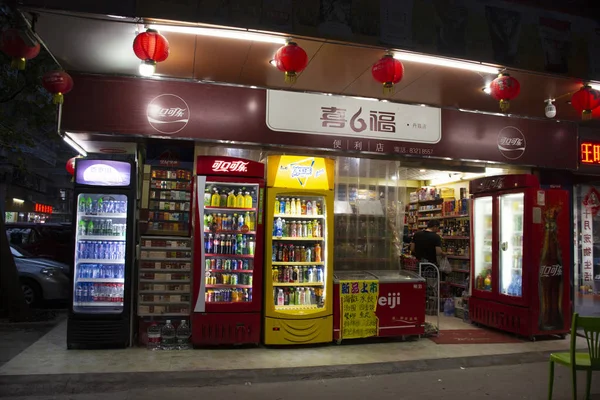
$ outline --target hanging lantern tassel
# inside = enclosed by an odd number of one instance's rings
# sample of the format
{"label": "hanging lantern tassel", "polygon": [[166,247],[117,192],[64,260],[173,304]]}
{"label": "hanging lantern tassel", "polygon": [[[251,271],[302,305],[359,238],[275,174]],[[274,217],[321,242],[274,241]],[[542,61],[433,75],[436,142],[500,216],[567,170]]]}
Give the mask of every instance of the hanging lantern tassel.
{"label": "hanging lantern tassel", "polygon": [[26,59],[24,58],[13,58],[11,61],[11,67],[14,69],[21,70],[25,70],[26,64]]}
{"label": "hanging lantern tassel", "polygon": [[592,118],[592,110],[588,109],[586,109],[582,111],[582,120],[591,120]]}
{"label": "hanging lantern tassel", "polygon": [[53,95],[53,104],[63,104],[64,102],[64,96],[62,92],[58,92]]}
{"label": "hanging lantern tassel", "polygon": [[510,102],[511,101],[502,99],[502,100],[499,101],[499,105],[502,112],[507,112],[510,106]]}
{"label": "hanging lantern tassel", "polygon": [[392,82],[384,82],[383,85],[383,94],[385,95],[389,95],[393,94],[394,90],[394,83]]}
{"label": "hanging lantern tassel", "polygon": [[297,79],[297,75],[296,72],[292,71],[286,71],[285,74],[285,79],[284,77],[285,82],[289,84],[293,84],[295,83]]}

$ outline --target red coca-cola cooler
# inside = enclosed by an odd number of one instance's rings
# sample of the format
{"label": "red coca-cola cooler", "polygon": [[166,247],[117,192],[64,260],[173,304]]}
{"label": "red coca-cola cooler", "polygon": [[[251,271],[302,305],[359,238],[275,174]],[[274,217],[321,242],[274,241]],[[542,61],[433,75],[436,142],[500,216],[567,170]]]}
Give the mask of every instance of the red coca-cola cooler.
{"label": "red coca-cola cooler", "polygon": [[471,254],[472,273],[471,278],[472,295],[469,304],[470,317],[473,322],[535,339],[537,335],[563,335],[569,332],[571,319],[569,250],[570,246],[570,205],[567,191],[558,189],[541,189],[536,176],[523,174],[489,177],[473,180],[470,184],[470,192],[473,198],[471,232],[473,243]]}
{"label": "red coca-cola cooler", "polygon": [[425,333],[425,319],[426,285],[425,279],[410,271],[343,271],[334,273],[334,326],[333,339],[339,342],[344,338],[341,331],[341,315],[342,309],[340,295],[340,281],[356,282],[377,280],[379,284],[377,307],[375,313],[378,320],[377,337],[396,337],[416,335],[421,335]]}
{"label": "red coca-cola cooler", "polygon": [[192,334],[192,343],[196,346],[259,343],[261,336],[262,284],[264,223],[263,217],[265,165],[258,162],[230,157],[198,156],[197,161],[197,175],[195,180],[194,239],[194,256]]}

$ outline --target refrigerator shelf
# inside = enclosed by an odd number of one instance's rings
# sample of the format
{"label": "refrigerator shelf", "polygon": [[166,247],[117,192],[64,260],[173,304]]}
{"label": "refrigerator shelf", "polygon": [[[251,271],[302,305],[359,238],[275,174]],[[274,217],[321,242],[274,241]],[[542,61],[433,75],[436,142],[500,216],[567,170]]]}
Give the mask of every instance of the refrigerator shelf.
{"label": "refrigerator shelf", "polygon": [[183,295],[188,295],[191,293],[188,291],[183,291],[155,290],[142,290],[137,292],[139,293],[137,294],[164,294]]}
{"label": "refrigerator shelf", "polygon": [[149,316],[163,316],[161,317],[168,316],[185,316],[189,317],[191,315],[188,313],[139,313],[138,311],[138,316],[142,317]]}
{"label": "refrigerator shelf", "polygon": [[222,302],[206,301],[206,304],[217,305],[228,305],[244,303],[252,303],[248,301],[241,301],[233,302],[235,301]]}
{"label": "refrigerator shelf", "polygon": [[222,258],[242,258],[253,259],[254,255],[233,254],[221,254],[211,253],[207,253],[206,252],[205,257]]}
{"label": "refrigerator shelf", "polygon": [[[146,235],[151,234],[163,235],[176,236],[185,236],[189,237],[189,231],[187,230],[178,231],[160,230],[149,229],[146,231]],[[178,222],[176,221],[165,221],[168,222]],[[158,236],[154,237],[158,239]]]}
{"label": "refrigerator shelf", "polygon": [[150,188],[151,191],[174,191],[185,192],[189,192],[189,190],[187,189],[177,189],[159,188]]}
{"label": "refrigerator shelf", "polygon": [[169,209],[153,208],[148,209],[151,211],[156,211],[174,213],[188,213],[191,211],[187,210],[179,210]]}
{"label": "refrigerator shelf", "polygon": [[301,286],[299,287],[308,286],[324,286],[324,282],[296,283],[287,283],[273,282],[273,286],[276,287],[296,287]]}
{"label": "refrigerator shelf", "polygon": [[173,181],[185,183],[189,183],[190,181],[190,179],[175,178],[167,178],[151,177],[151,180],[154,181]]}
{"label": "refrigerator shelf", "polygon": [[74,307],[75,306],[92,307],[123,307],[123,302],[73,302]]}
{"label": "refrigerator shelf", "polygon": [[177,199],[170,199],[162,198],[164,199],[158,198],[151,198],[153,197],[149,198],[150,201],[169,202],[191,202],[191,200]]}
{"label": "refrigerator shelf", "polygon": [[471,238],[468,236],[443,236],[442,239],[449,240],[468,240]]}
{"label": "refrigerator shelf", "polygon": [[447,258],[450,259],[457,259],[468,260],[471,258],[468,256],[452,255],[447,255]]}
{"label": "refrigerator shelf", "polygon": [[124,283],[124,278],[76,278],[76,282],[79,283],[89,282],[108,283]]}
{"label": "refrigerator shelf", "polygon": [[289,265],[291,266],[295,266],[293,265],[300,266],[315,266],[324,265],[324,262],[291,262],[279,261],[270,262],[272,266],[280,266],[278,265],[285,266]]}
{"label": "refrigerator shelf", "polygon": [[236,273],[253,273],[253,270],[243,270],[235,269],[231,270],[219,269],[207,269],[204,271],[213,272],[217,272]]}
{"label": "refrigerator shelf", "polygon": [[417,210],[417,213],[421,213],[432,212],[442,211],[443,210],[440,206],[440,208],[429,209]]}
{"label": "refrigerator shelf", "polygon": [[168,273],[166,272],[183,273],[191,273],[191,269],[154,269],[140,268],[139,271],[142,272],[163,272]]}
{"label": "refrigerator shelf", "polygon": [[311,305],[275,305],[275,309],[278,310],[308,310],[317,309],[319,305],[313,304],[309,304]]}
{"label": "refrigerator shelf", "polygon": [[139,301],[138,304],[141,305],[189,305],[191,301],[179,301],[175,302],[161,301],[155,301],[157,302],[149,301]]}
{"label": "refrigerator shelf", "polygon": [[118,260],[102,259],[77,259],[77,264],[87,263],[100,264],[124,264],[126,260],[122,259]]}
{"label": "refrigerator shelf", "polygon": [[256,235],[256,231],[252,231],[244,232],[240,231],[220,230],[216,230],[215,232],[208,230],[204,230],[204,233],[223,234],[241,234],[252,235]]}
{"label": "refrigerator shelf", "polygon": [[160,279],[162,280],[146,279],[140,279],[139,282],[142,283],[146,283],[173,284],[182,284],[191,283],[191,281],[189,280],[168,280]]}
{"label": "refrigerator shelf", "polygon": [[208,211],[213,211],[220,212],[218,211],[225,212],[241,212],[252,211],[256,212],[256,208],[248,208],[226,207],[222,207],[204,206],[204,209]]}
{"label": "refrigerator shelf", "polygon": [[127,218],[127,214],[125,213],[99,213],[95,214],[80,214],[77,216],[81,219],[86,218],[123,218],[123,219]]}
{"label": "refrigerator shelf", "polygon": [[293,218],[308,219],[313,219],[317,218],[319,219],[323,219],[326,217],[323,215],[313,215],[293,214],[275,214],[274,217],[275,218],[289,219]]}
{"label": "refrigerator shelf", "polygon": [[295,241],[323,241],[324,239],[325,238],[319,237],[320,238],[310,237],[278,237],[274,236],[273,235],[272,240],[276,240]]}
{"label": "refrigerator shelf", "polygon": [[462,288],[466,288],[468,286],[465,284],[460,284],[452,282],[442,282],[451,286]]}
{"label": "refrigerator shelf", "polygon": [[140,258],[140,261],[191,261],[191,258]]}
{"label": "refrigerator shelf", "polygon": [[120,236],[100,235],[78,235],[78,241],[82,240],[86,240],[107,241],[124,241],[126,240],[124,236]]}
{"label": "refrigerator shelf", "polygon": [[252,289],[252,285],[230,284],[208,284],[207,283],[206,288],[213,288],[217,289],[222,288],[241,288]]}
{"label": "refrigerator shelf", "polygon": [[165,250],[184,251],[191,251],[192,249],[188,247],[151,247],[143,246],[145,247],[140,247],[141,250]]}

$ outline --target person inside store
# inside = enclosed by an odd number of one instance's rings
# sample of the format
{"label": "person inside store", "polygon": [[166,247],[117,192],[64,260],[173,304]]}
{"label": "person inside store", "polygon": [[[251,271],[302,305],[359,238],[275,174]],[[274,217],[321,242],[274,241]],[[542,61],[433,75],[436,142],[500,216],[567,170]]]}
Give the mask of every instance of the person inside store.
{"label": "person inside store", "polygon": [[441,236],[437,234],[440,228],[440,222],[437,220],[429,220],[426,229],[416,232],[413,237],[410,247],[411,252],[417,260],[429,262],[438,265],[437,258],[447,256],[442,250]]}

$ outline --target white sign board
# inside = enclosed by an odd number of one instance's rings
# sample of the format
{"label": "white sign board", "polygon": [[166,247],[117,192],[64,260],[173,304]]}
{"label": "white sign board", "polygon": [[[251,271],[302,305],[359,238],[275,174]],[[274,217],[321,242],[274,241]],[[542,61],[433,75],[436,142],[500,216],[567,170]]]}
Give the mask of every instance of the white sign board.
{"label": "white sign board", "polygon": [[441,110],[437,108],[425,107],[386,102],[382,102],[350,97],[290,92],[286,91],[267,90],[267,101],[266,124],[273,131],[323,135],[332,135],[373,139],[432,144],[438,143],[441,139]]}

